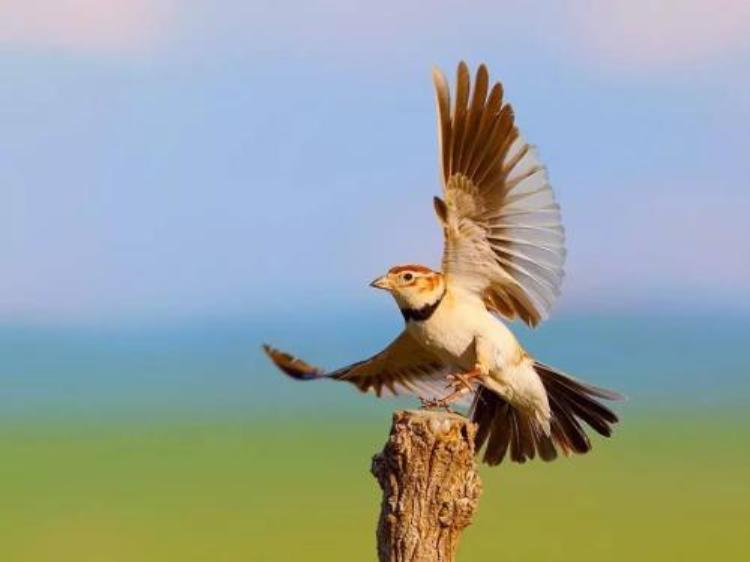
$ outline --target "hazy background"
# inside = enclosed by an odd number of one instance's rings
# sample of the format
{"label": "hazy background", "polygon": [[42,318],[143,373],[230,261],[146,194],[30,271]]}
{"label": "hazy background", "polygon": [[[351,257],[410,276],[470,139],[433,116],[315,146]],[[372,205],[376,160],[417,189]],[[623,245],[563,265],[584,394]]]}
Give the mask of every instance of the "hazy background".
{"label": "hazy background", "polygon": [[318,364],[332,366],[374,353],[400,328],[400,317],[387,297],[366,284],[396,262],[439,264],[441,241],[429,199],[439,191],[431,69],[436,64],[452,77],[458,60],[487,63],[493,77],[502,80],[526,137],[539,146],[563,210],[569,250],[563,294],[549,323],[534,332],[516,327],[526,345],[544,361],[627,394],[622,429],[587,458],[483,471],[486,492],[476,524],[466,533],[463,560],[685,560],[718,555],[736,559],[750,511],[750,382],[750,196],[746,166],[750,143],[750,4],[740,0],[412,3],[60,0],[54,3],[0,3],[0,465],[0,558],[11,561],[320,560],[374,559],[373,532],[379,501],[375,482],[368,476],[369,456],[383,444],[392,402],[379,402],[335,385],[297,386],[272,371],[258,350],[261,340],[294,350]]}

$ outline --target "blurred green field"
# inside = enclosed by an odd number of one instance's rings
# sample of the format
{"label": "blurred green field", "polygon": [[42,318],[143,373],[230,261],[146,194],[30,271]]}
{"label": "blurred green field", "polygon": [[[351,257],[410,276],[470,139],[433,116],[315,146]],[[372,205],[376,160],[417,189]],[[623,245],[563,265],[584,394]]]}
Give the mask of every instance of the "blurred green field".
{"label": "blurred green field", "polygon": [[[296,561],[374,560],[374,529],[379,506],[379,489],[368,471],[371,457],[384,443],[388,423],[333,421],[306,417],[293,423],[247,421],[194,425],[184,423],[112,424],[95,427],[73,424],[5,425],[0,432],[0,560],[5,562]],[[484,493],[474,525],[467,530],[459,554],[459,561],[576,561],[742,559],[750,513],[750,426],[746,415],[718,415],[693,411],[656,416],[642,414],[626,420],[613,441],[598,440],[592,455],[553,463],[483,469]]]}

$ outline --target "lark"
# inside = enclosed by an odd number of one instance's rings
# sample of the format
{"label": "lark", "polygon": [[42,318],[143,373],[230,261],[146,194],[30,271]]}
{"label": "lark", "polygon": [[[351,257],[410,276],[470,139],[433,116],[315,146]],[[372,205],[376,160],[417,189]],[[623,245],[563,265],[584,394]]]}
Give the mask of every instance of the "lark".
{"label": "lark", "polygon": [[467,65],[463,61],[458,65],[454,103],[445,77],[438,69],[433,70],[438,120],[439,153],[443,198],[434,197],[434,209],[445,239],[441,271],[417,264],[397,265],[370,284],[393,295],[406,323],[402,332],[383,351],[370,358],[327,373],[291,355],[268,346],[263,347],[275,364],[285,373],[298,380],[332,379],[351,383],[361,390],[381,395],[411,394],[421,398],[423,407],[447,407],[460,402],[470,403],[468,415],[478,425],[476,447],[487,464],[497,465],[506,457],[521,463],[537,457],[549,462],[560,454],[587,453],[592,445],[581,422],[608,438],[618,416],[601,401],[620,399],[619,394],[578,381],[530,356],[500,317],[510,321],[519,319],[533,328],[545,319],[560,292],[565,256],[565,238],[560,209],[536,151],[521,135],[499,82],[491,85],[486,65],[479,65],[472,85]]}

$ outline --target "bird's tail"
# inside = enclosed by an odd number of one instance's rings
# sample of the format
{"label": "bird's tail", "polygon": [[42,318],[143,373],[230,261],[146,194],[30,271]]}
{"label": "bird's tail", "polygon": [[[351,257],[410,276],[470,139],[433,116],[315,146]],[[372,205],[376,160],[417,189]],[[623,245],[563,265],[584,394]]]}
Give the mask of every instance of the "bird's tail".
{"label": "bird's tail", "polygon": [[584,422],[602,436],[610,437],[613,425],[618,421],[616,414],[603,404],[601,400],[622,400],[621,396],[614,392],[577,381],[546,365],[537,362],[533,365],[547,392],[551,413],[549,434],[545,433],[540,423],[533,416],[514,407],[495,392],[483,386],[476,393],[471,410],[471,418],[478,426],[475,445],[478,452],[486,442],[483,461],[493,466],[502,462],[508,452],[512,461],[521,463],[534,458],[537,454],[545,461],[555,460],[560,452],[567,456],[573,453],[583,454],[591,450],[591,443],[580,421]]}

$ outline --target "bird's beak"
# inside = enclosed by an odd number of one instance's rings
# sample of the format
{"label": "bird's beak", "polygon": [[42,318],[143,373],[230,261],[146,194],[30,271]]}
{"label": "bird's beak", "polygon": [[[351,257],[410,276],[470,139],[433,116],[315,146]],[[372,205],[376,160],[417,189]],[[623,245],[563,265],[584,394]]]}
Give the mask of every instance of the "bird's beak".
{"label": "bird's beak", "polygon": [[386,290],[390,290],[392,286],[390,281],[386,275],[379,277],[370,283],[370,286],[376,288]]}

